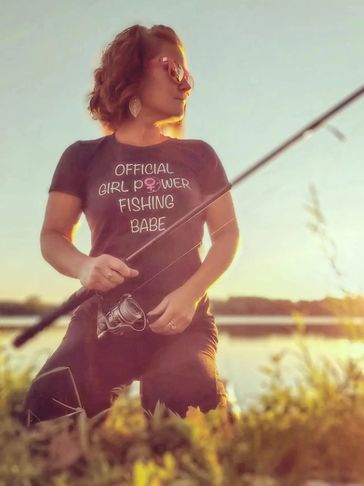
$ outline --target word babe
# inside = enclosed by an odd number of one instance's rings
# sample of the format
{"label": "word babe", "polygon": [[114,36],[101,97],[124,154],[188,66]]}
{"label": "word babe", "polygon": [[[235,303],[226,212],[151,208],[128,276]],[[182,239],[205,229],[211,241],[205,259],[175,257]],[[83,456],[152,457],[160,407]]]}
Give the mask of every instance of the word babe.
{"label": "word babe", "polygon": [[158,231],[162,231],[166,228],[165,226],[165,222],[166,216],[160,217],[153,217],[138,219],[130,219],[131,232],[134,233],[151,232]]}

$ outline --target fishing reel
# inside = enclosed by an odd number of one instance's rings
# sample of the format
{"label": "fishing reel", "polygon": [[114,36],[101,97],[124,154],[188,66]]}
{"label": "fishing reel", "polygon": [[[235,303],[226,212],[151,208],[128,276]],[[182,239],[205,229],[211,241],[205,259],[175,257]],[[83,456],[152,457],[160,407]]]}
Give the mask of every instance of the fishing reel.
{"label": "fishing reel", "polygon": [[125,293],[120,298],[108,311],[104,312],[103,307],[103,299],[102,295],[98,294],[99,298],[97,317],[97,337],[102,338],[108,333],[119,335],[126,335],[144,331],[148,323],[148,319],[142,308],[130,293]]}

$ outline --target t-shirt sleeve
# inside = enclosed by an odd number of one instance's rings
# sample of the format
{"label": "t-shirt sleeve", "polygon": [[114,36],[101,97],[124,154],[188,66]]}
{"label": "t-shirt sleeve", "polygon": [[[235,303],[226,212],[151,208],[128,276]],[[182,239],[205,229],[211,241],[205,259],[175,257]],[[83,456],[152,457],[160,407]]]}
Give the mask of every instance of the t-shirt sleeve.
{"label": "t-shirt sleeve", "polygon": [[225,170],[220,158],[212,146],[205,141],[201,141],[200,148],[200,161],[199,180],[201,191],[203,195],[210,195],[215,193],[230,183]]}
{"label": "t-shirt sleeve", "polygon": [[81,161],[80,141],[76,141],[67,147],[63,152],[57,164],[49,187],[48,192],[57,191],[68,193],[76,196],[80,198],[84,201],[84,194],[85,190],[84,185],[84,171],[82,170]]}

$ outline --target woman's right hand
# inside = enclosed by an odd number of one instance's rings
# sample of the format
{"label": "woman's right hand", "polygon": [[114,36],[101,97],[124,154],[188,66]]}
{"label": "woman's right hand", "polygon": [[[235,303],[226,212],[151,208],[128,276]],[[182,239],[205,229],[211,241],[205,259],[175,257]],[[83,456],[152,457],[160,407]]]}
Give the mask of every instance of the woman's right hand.
{"label": "woman's right hand", "polygon": [[103,254],[96,257],[92,257],[88,256],[81,268],[79,274],[79,279],[83,286],[88,289],[93,289],[105,292],[119,285],[125,281],[125,278],[135,277],[139,275],[139,271],[128,266],[121,260],[108,254]]}

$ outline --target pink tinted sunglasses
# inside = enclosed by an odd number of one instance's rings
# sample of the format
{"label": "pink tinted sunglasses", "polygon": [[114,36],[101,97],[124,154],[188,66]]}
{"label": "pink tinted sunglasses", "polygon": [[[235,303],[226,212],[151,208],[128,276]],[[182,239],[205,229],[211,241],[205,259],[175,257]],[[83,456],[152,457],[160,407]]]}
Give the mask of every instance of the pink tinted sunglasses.
{"label": "pink tinted sunglasses", "polygon": [[153,64],[161,63],[167,67],[169,76],[178,84],[183,82],[185,79],[190,86],[192,90],[194,87],[194,80],[191,74],[181,65],[169,57],[165,56],[166,57],[156,57],[148,61]]}

